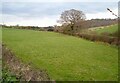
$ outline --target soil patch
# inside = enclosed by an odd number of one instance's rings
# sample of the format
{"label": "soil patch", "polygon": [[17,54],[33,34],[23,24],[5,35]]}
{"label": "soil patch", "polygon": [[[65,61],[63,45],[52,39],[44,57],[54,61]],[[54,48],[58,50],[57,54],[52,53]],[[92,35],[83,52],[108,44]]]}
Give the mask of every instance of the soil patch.
{"label": "soil patch", "polygon": [[2,59],[5,64],[4,66],[3,64],[3,67],[6,66],[9,68],[10,72],[14,73],[17,77],[18,78],[20,78],[20,81],[49,81],[50,79],[48,75],[45,71],[39,70],[35,69],[37,70],[31,68],[31,66],[29,65],[24,64],[17,58],[16,57],[5,45],[2,45]]}

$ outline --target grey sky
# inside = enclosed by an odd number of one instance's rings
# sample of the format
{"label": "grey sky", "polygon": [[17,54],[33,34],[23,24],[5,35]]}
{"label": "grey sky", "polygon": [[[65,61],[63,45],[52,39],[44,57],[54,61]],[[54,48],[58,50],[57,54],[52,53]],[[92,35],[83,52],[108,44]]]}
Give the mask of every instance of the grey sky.
{"label": "grey sky", "polygon": [[[118,6],[118,3],[116,2],[3,2],[2,5],[2,9],[3,21],[10,24],[10,21],[14,23],[15,23],[15,22],[15,21],[20,19],[22,22],[22,19],[25,23],[25,20],[28,21],[30,20],[31,22],[35,20],[36,17],[38,23],[40,19],[41,20],[45,21],[45,18],[50,20],[50,18],[52,22],[54,18],[54,22],[50,24],[50,23],[47,25],[53,25],[60,15],[64,10],[73,9],[81,10],[82,11],[87,15],[88,19],[96,18],[98,16],[94,17],[90,17],[93,16],[96,14],[98,15],[99,14],[103,12],[105,13],[106,12],[108,13],[106,9],[107,8],[109,8],[113,10],[116,10]],[[17,21],[16,24],[20,24],[21,23],[17,23]],[[100,19],[101,17],[102,15],[101,14]],[[104,17],[102,17],[102,18],[106,18]],[[111,17],[106,17],[108,18],[109,18]],[[40,26],[39,23],[38,25]],[[115,13],[117,13],[116,11]],[[35,25],[37,25],[36,23]],[[34,26],[34,23],[33,24]]]}

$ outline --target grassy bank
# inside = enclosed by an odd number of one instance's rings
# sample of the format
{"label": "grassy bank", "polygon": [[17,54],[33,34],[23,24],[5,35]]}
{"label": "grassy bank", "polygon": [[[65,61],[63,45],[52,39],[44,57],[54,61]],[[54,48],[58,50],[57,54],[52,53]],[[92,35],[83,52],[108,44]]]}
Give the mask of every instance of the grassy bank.
{"label": "grassy bank", "polygon": [[109,45],[105,45],[93,42],[88,41],[80,38],[74,37],[52,32],[46,32],[29,30],[11,29],[3,29],[2,35],[3,37],[3,41],[7,46],[7,47],[11,49],[14,54],[25,63],[29,63],[34,67],[40,69],[46,70],[51,78],[55,80],[117,80],[118,74],[118,49]]}

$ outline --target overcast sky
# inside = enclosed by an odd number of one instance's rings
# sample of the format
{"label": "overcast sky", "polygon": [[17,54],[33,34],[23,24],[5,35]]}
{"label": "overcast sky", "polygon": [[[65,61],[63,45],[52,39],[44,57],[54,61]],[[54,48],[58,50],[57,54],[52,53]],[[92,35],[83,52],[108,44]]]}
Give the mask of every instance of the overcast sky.
{"label": "overcast sky", "polygon": [[0,21],[0,23],[4,22],[6,24],[11,25],[15,25],[20,24],[18,25],[37,26],[51,26],[59,23],[55,22],[59,19],[61,13],[66,10],[72,9],[76,9],[84,12],[86,16],[87,19],[104,18],[115,18],[108,10],[107,12],[107,8],[110,8],[114,13],[118,14],[118,0],[114,1],[113,0],[109,0],[109,3],[107,0],[103,2],[100,2],[96,0],[91,1],[93,2],[88,2],[87,0],[81,1],[76,0],[72,1],[72,0],[67,1],[63,0],[52,0],[48,2],[49,1],[44,0],[44,2],[42,2],[39,0],[27,0],[29,1],[21,0],[16,0],[18,1],[12,0],[5,0],[7,1],[2,1],[2,12],[0,13],[0,17],[2,17],[2,21]]}

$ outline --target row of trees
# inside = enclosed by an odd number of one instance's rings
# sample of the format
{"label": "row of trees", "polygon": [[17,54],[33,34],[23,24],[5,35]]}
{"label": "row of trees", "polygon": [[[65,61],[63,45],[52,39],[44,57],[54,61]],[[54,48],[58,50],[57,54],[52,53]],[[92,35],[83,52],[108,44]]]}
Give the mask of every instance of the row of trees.
{"label": "row of trees", "polygon": [[53,31],[53,28],[55,27],[51,26],[45,27],[31,26],[21,26],[17,25],[11,26],[4,25],[0,25],[1,26],[4,28],[9,28],[22,29],[29,29],[42,31]]}

